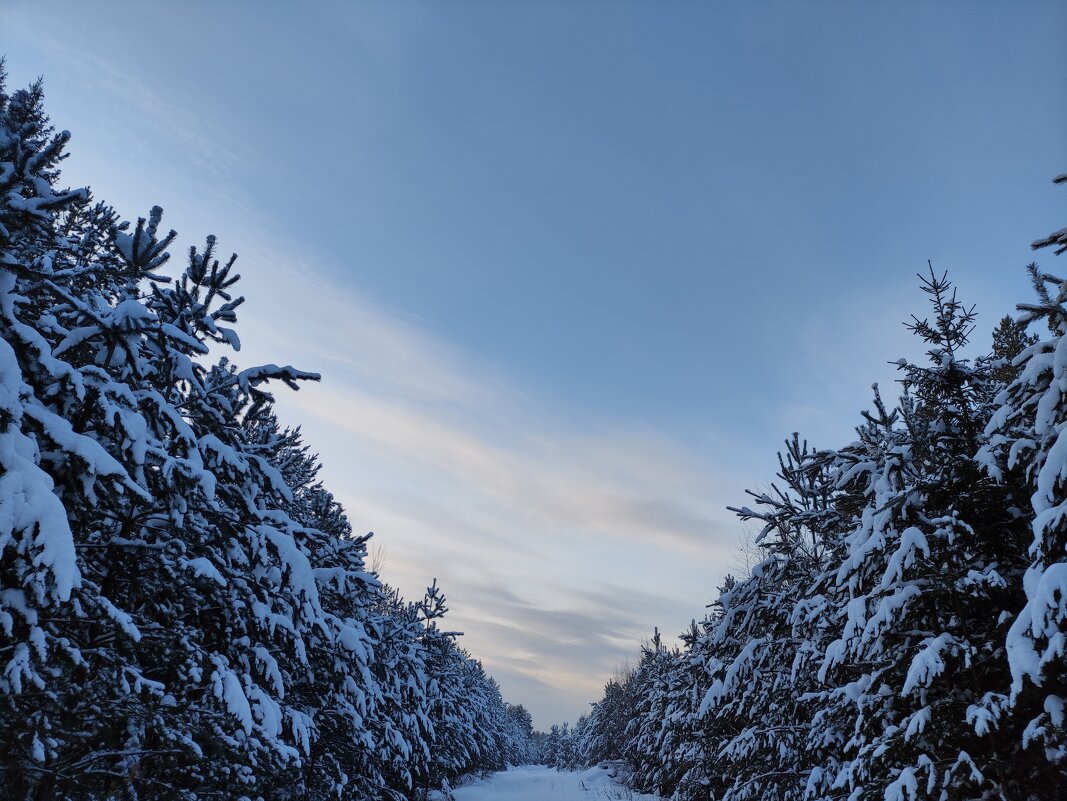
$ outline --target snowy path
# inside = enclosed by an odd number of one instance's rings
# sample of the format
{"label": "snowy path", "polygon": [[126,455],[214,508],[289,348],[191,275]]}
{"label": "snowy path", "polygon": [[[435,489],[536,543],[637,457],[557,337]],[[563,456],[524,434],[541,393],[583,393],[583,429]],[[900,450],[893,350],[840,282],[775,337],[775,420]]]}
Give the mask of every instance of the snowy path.
{"label": "snowy path", "polygon": [[595,768],[581,772],[561,772],[542,766],[525,766],[495,774],[488,779],[471,784],[455,790],[454,794],[456,801],[660,801],[653,796],[635,793],[615,783],[603,769]]}

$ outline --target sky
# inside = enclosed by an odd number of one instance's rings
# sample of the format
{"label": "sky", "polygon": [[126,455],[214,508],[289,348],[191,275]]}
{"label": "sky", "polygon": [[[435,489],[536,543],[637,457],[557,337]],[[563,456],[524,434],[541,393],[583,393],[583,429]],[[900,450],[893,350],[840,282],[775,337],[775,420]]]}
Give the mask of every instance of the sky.
{"label": "sky", "polygon": [[876,380],[893,397],[894,360],[922,352],[901,323],[926,311],[915,273],[946,269],[980,314],[974,352],[985,350],[995,321],[1031,296],[1023,267],[1034,258],[1028,243],[1064,225],[1067,194],[1050,180],[1067,169],[1067,74],[1061,58],[1067,3],[806,3],[459,2],[437,3],[70,2],[6,0],[0,4],[0,46],[15,88],[42,75],[53,124],[73,133],[63,183],[87,186],[131,220],[158,204],[180,236],[174,261],[210,232],[241,258],[240,365],[283,361],[322,373],[322,383],[278,395],[279,414],[322,456],[324,478],[359,532],[374,531],[384,578],[413,599],[436,576],[449,600],[451,624],[512,700],[529,706],[539,727],[576,718],[657,627],[672,636],[703,615],[725,573],[737,570],[741,526],[727,508],[773,480],[776,451],[793,430],[825,448],[848,443]]}

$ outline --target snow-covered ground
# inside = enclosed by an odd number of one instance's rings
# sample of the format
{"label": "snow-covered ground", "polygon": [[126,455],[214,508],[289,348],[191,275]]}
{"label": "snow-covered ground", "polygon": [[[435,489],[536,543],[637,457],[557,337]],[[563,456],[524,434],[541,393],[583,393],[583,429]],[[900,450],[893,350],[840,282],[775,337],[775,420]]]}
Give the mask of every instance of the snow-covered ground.
{"label": "snow-covered ground", "polygon": [[485,780],[479,780],[454,791],[455,801],[660,801],[656,797],[633,792],[615,782],[603,768],[594,768],[581,772],[562,772],[542,766],[524,766],[497,773]]}

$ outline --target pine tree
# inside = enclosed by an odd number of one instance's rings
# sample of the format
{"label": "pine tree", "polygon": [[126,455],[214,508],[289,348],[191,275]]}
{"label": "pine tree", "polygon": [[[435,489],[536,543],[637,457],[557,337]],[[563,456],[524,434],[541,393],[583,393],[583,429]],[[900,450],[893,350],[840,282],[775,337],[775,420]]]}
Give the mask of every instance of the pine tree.
{"label": "pine tree", "polygon": [[594,765],[600,762],[618,760],[622,758],[628,746],[627,728],[635,714],[636,689],[633,685],[634,677],[632,671],[607,681],[602,699],[593,706],[589,713],[581,749],[584,764]]}
{"label": "pine tree", "polygon": [[689,733],[686,719],[679,716],[677,709],[679,684],[689,676],[680,669],[681,652],[665,648],[657,628],[650,643],[643,648],[641,660],[631,679],[631,719],[627,725],[624,753],[633,770],[631,785],[636,789],[666,797],[672,795],[689,765],[677,759],[674,753],[679,737]]}
{"label": "pine tree", "polygon": [[[129,502],[147,500],[148,492],[136,481],[146,428],[126,387],[103,366],[62,353],[87,317],[112,328],[119,343],[133,308],[119,306],[126,287],[140,276],[123,270],[112,254],[98,252],[115,215],[104,206],[93,206],[87,190],[57,190],[58,166],[70,134],[55,134],[42,110],[41,82],[8,97],[0,84],[0,372],[3,377],[0,496],[5,510],[0,538],[0,611],[5,663],[0,685],[5,777],[12,792],[48,797],[76,771],[91,777],[100,767],[89,739],[109,708],[140,708],[139,696],[159,690],[130,656],[131,643],[140,637],[126,613],[111,602],[80,553],[92,556],[94,529],[121,519]],[[110,685],[123,686],[127,697],[118,702]],[[82,687],[78,684],[91,676],[102,681]],[[119,757],[128,758],[137,748],[123,748]]]}

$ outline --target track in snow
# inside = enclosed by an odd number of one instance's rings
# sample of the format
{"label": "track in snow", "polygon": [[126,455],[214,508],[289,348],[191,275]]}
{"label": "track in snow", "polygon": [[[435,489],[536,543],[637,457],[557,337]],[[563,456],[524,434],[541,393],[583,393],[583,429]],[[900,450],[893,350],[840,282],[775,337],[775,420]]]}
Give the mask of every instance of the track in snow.
{"label": "track in snow", "polygon": [[562,772],[542,766],[525,766],[494,774],[486,780],[481,780],[453,791],[456,801],[660,801],[653,796],[635,793],[615,782],[604,769],[596,768],[581,772]]}

